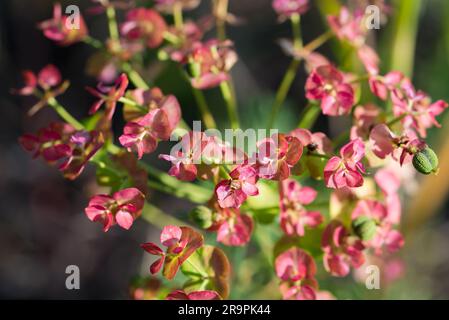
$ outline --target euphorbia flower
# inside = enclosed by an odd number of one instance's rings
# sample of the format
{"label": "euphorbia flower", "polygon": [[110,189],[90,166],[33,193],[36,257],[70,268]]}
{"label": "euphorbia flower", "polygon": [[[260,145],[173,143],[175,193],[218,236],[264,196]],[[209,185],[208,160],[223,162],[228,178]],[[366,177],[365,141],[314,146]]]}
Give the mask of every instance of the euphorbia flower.
{"label": "euphorbia flower", "polygon": [[327,137],[325,133],[319,132],[315,132],[313,133],[306,129],[298,128],[291,131],[289,135],[298,139],[304,148],[305,147],[310,151],[317,152],[315,153],[326,155],[324,154],[329,154],[333,151],[332,145],[332,141]]}
{"label": "euphorbia flower", "polygon": [[167,28],[165,21],[157,11],[151,9],[141,8],[136,8],[129,11],[126,15],[126,21],[121,26],[120,30],[123,36],[130,40],[136,40],[141,39],[145,41],[146,45],[150,48],[156,48],[164,41],[164,33]]}
{"label": "euphorbia flower", "polygon": [[156,108],[149,111],[148,114],[136,121],[130,122],[125,125],[123,135],[119,137],[120,143],[129,151],[136,150],[138,154],[138,158],[141,159],[144,153],[152,153],[156,148],[159,140],[168,140],[172,132],[178,124],[181,117],[181,110],[177,99],[173,96],[168,96],[162,103],[160,108]]}
{"label": "euphorbia flower", "polygon": [[75,26],[71,27],[71,23],[68,16],[62,15],[62,9],[60,3],[55,3],[53,11],[53,18],[49,20],[44,21],[39,24],[39,27],[47,38],[54,41],[58,44],[62,46],[66,46],[82,41],[88,35],[88,31],[86,25],[82,16],[79,16],[79,26]]}
{"label": "euphorbia flower", "polygon": [[100,99],[94,103],[89,111],[89,114],[95,114],[103,104],[106,104],[106,112],[105,116],[107,120],[111,120],[115,111],[116,106],[117,102],[125,93],[126,88],[128,87],[129,81],[126,74],[121,74],[116,80],[114,86],[107,86],[102,83],[98,84],[97,89],[95,89],[88,87],[86,88],[91,94]]}
{"label": "euphorbia flower", "polygon": [[364,242],[365,247],[374,248],[377,255],[381,255],[383,246],[386,246],[389,252],[394,252],[400,249],[404,245],[404,240],[399,231],[393,229],[393,224],[389,221],[387,208],[379,202],[374,200],[361,200],[353,210],[351,218],[354,220],[362,216],[368,217],[374,220],[377,226],[376,228],[376,232],[373,238]]}
{"label": "euphorbia flower", "polygon": [[301,249],[294,247],[292,247],[278,256],[275,261],[275,268],[277,276],[282,280],[280,287],[284,300],[288,300],[292,299],[297,300],[316,300],[315,292],[317,285],[315,278],[316,270],[316,266],[312,257],[307,253]]}
{"label": "euphorbia flower", "polygon": [[304,236],[306,227],[314,228],[323,222],[323,218],[319,211],[308,211],[304,206],[312,203],[315,199],[317,195],[317,191],[309,187],[302,187],[296,180],[288,179],[281,182],[279,187],[280,189],[280,221],[281,227],[286,234],[290,236],[295,235]]}
{"label": "euphorbia flower", "polygon": [[267,138],[257,143],[258,150],[257,155],[257,165],[258,173],[261,178],[279,180],[287,179],[290,175],[290,170],[301,158],[303,151],[303,146],[298,138],[291,136],[287,136],[283,134],[274,134],[271,138]]}
{"label": "euphorbia flower", "polygon": [[229,40],[221,43],[216,40],[211,40],[205,43],[197,43],[193,46],[193,50],[189,57],[190,69],[192,77],[191,82],[193,87],[201,90],[215,87],[219,85],[224,81],[228,80],[229,76],[228,73],[233,66],[237,61],[237,55],[231,48],[232,44]]}
{"label": "euphorbia flower", "polygon": [[221,300],[221,298],[219,294],[215,291],[209,290],[197,291],[193,291],[187,294],[185,291],[181,290],[176,290],[172,292],[166,297],[166,300]]}
{"label": "euphorbia flower", "polygon": [[308,9],[309,5],[309,1],[307,0],[273,0],[272,5],[274,10],[280,15],[284,17],[289,17],[293,15],[294,14],[304,14]]}
{"label": "euphorbia flower", "polygon": [[358,106],[354,109],[353,115],[354,119],[354,124],[352,128],[351,127],[350,138],[353,140],[359,138],[365,141],[369,137],[370,133],[374,126],[378,121],[380,114],[380,108],[373,104],[369,103],[369,104]]}
{"label": "euphorbia flower", "polygon": [[363,186],[363,177],[361,173],[366,172],[361,161],[365,155],[365,145],[360,139],[356,139],[341,148],[340,153],[340,157],[334,156],[328,162],[324,170],[324,177],[327,187],[337,189],[345,187],[355,188]]}
{"label": "euphorbia flower", "polygon": [[173,176],[183,181],[192,181],[196,179],[198,171],[196,164],[201,163],[202,152],[207,144],[207,140],[202,132],[196,132],[192,131],[183,136],[181,140],[178,144],[178,148],[174,147],[170,155],[162,154],[158,158],[171,162],[172,166],[169,171],[169,175]]}
{"label": "euphorbia flower", "polygon": [[220,220],[218,229],[217,230],[217,241],[225,245],[230,246],[241,246],[245,245],[250,241],[253,228],[254,224],[252,218],[249,216],[240,212],[238,209],[233,209],[228,208],[220,210],[220,211],[218,219]]}
{"label": "euphorbia flower", "polygon": [[323,262],[326,270],[335,276],[342,277],[346,276],[349,273],[351,265],[354,268],[359,268],[364,262],[364,257],[363,253],[364,247],[361,241],[356,237],[350,235],[347,230],[340,221],[334,220],[329,223],[324,232],[322,240],[322,248],[324,252]]}
{"label": "euphorbia flower", "polygon": [[187,227],[167,226],[163,228],[160,237],[161,244],[168,248],[164,251],[157,245],[151,242],[142,244],[141,247],[150,254],[160,257],[150,266],[150,272],[153,274],[158,273],[163,266],[163,276],[169,280],[173,279],[179,268],[189,257],[192,254],[203,245],[203,236],[191,228]]}
{"label": "euphorbia flower", "polygon": [[369,83],[371,91],[378,97],[383,100],[387,99],[389,94],[405,79],[404,75],[398,71],[392,71],[383,76],[378,75],[374,75],[369,78]]}
{"label": "euphorbia flower", "polygon": [[253,167],[246,165],[239,165],[229,173],[230,179],[219,182],[215,188],[215,193],[217,197],[217,201],[221,208],[239,208],[247,198],[249,196],[254,196],[258,195],[258,189],[256,185],[258,179],[257,172]]}
{"label": "euphorbia flower", "polygon": [[102,222],[104,232],[107,232],[113,224],[117,224],[121,227],[127,230],[131,227],[135,219],[140,216],[144,205],[145,197],[137,188],[129,188],[115,192],[112,196],[103,194],[94,196],[90,201],[88,205],[85,209],[85,213],[90,220],[94,222]]}
{"label": "euphorbia flower", "polygon": [[307,99],[321,101],[321,107],[323,114],[331,116],[341,116],[349,113],[354,103],[354,90],[350,84],[345,82],[344,75],[332,65],[327,65],[325,66],[321,66],[315,69],[309,76],[306,83],[306,95]]}
{"label": "euphorbia flower", "polygon": [[419,139],[417,137],[414,131],[410,130],[405,130],[403,136],[397,136],[384,124],[379,124],[372,129],[370,135],[370,142],[373,153],[379,158],[384,159],[389,155],[402,165],[411,161],[414,153],[424,148],[425,143]]}
{"label": "euphorbia flower", "polygon": [[368,29],[366,28],[364,19],[364,15],[365,15],[363,10],[355,10],[352,14],[348,8],[343,6],[340,10],[338,16],[328,16],[327,18],[330,28],[339,39],[347,41],[353,45],[359,47],[364,44]]}
{"label": "euphorbia flower", "polygon": [[71,125],[64,123],[51,123],[48,127],[39,130],[37,134],[25,134],[18,139],[24,149],[32,153],[34,158],[42,156],[47,163],[52,164],[56,164],[63,173],[66,178],[72,180],[78,177],[82,172],[87,163],[103,145],[104,141],[101,133],[94,131],[89,132],[85,131],[76,131]]}
{"label": "euphorbia flower", "polygon": [[[33,72],[29,70],[25,70],[22,74],[24,83],[23,87],[19,89],[13,89],[12,93],[24,96],[34,95],[41,96],[40,101],[31,108],[28,113],[30,115],[34,114],[47,104],[48,100],[57,96],[65,92],[69,85],[68,81],[62,82],[61,74],[57,67],[51,64],[49,64],[40,70],[40,71],[37,75]],[[39,90],[40,89],[44,90],[42,94]]]}
{"label": "euphorbia flower", "polygon": [[449,106],[447,102],[440,100],[432,103],[431,98],[425,93],[421,91],[416,91],[410,81],[406,80],[402,82],[401,87],[394,90],[392,95],[393,107],[393,112],[396,117],[405,116],[402,122],[405,128],[412,128],[418,131],[421,137],[425,138],[427,134],[427,130],[433,126],[442,127],[435,118],[439,115]]}

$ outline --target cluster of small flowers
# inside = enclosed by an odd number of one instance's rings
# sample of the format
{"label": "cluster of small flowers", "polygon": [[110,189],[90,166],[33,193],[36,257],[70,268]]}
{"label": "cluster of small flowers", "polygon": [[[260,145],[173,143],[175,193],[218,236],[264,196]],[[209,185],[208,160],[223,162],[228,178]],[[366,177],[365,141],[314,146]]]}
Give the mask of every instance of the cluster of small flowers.
{"label": "cluster of small flowers", "polygon": [[[357,269],[364,264],[367,255],[382,255],[384,250],[394,252],[403,246],[404,240],[395,227],[400,223],[401,207],[398,192],[402,182],[396,171],[384,164],[398,162],[402,167],[412,162],[419,171],[428,174],[437,170],[438,164],[435,156],[424,140],[427,129],[439,125],[436,119],[449,105],[443,101],[432,102],[427,94],[415,90],[410,80],[396,70],[383,76],[379,72],[380,60],[374,50],[366,44],[367,31],[364,11],[342,7],[338,15],[328,17],[329,27],[337,38],[353,46],[366,70],[370,89],[377,98],[391,101],[394,119],[387,121],[383,110],[373,104],[357,105],[356,92],[363,77],[343,72],[317,52],[300,52],[298,57],[305,60],[309,74],[305,86],[306,98],[313,104],[319,105],[323,114],[329,116],[352,115],[354,124],[350,131],[350,141],[334,154],[333,142],[323,133],[300,128],[285,134],[277,134],[259,141],[255,155],[248,155],[242,150],[232,149],[232,164],[201,160],[229,154],[228,144],[202,132],[189,132],[180,138],[182,149],[176,152],[158,157],[171,163],[168,174],[182,181],[211,180],[215,185],[213,196],[207,204],[193,210],[192,216],[204,229],[217,233],[217,241],[227,246],[243,246],[250,241],[254,225],[251,215],[246,213],[248,197],[258,197],[260,180],[278,181],[280,227],[287,237],[304,237],[310,229],[319,228],[325,223],[321,244],[325,269],[334,276],[346,276],[352,267]],[[94,131],[62,123],[55,123],[33,135],[28,133],[20,138],[21,144],[36,157],[41,155],[49,164],[57,163],[67,179],[74,179],[82,172],[84,167],[111,138],[111,123],[118,102],[123,103],[126,124],[118,140],[127,151],[137,153],[138,159],[155,151],[159,142],[168,140],[181,121],[181,108],[175,96],[163,94],[159,88],[139,88],[128,90],[129,82],[126,74],[119,74],[122,65],[144,49],[158,49],[161,56],[188,67],[191,86],[201,90],[215,87],[228,80],[230,70],[238,59],[230,41],[202,40],[210,21],[187,21],[180,26],[168,26],[160,12],[173,12],[173,8],[192,9],[200,2],[193,0],[157,0],[156,9],[130,8],[120,28],[121,38],[106,45],[109,58],[97,74],[102,82],[95,88],[87,88],[97,99],[88,113],[95,114],[105,105]],[[315,278],[316,266],[312,256],[303,248],[292,246],[276,257],[275,271],[281,281],[280,288],[284,299],[315,299],[330,295],[319,290]],[[188,227],[166,226],[161,233],[161,244],[167,248],[165,252],[155,243],[144,243],[142,248],[159,259],[150,266],[151,273],[157,273],[162,267],[166,279],[172,279],[180,267],[204,242],[199,233]],[[143,191],[136,188],[126,188],[109,195],[94,195],[85,211],[90,220],[101,222],[105,231],[116,224],[128,230],[143,210],[145,197]],[[48,65],[37,76],[29,70],[24,73],[25,86],[15,93],[41,97],[37,108],[54,104],[54,98],[66,89],[56,68]],[[83,19],[79,30],[67,30],[60,6],[56,4],[53,19],[40,24],[45,36],[61,45],[91,40]],[[323,179],[326,187],[333,189],[330,204],[334,211],[329,222],[319,211],[308,209],[317,197],[317,190],[300,184],[294,177],[308,171],[312,177]],[[306,13],[309,7],[308,0],[273,0],[273,7],[283,20]],[[211,291],[192,292],[174,291],[168,299],[220,299],[219,293]],[[366,165],[375,170],[381,166],[372,179],[366,176]],[[102,9],[112,5],[106,1],[97,1]],[[105,85],[112,77],[117,79],[113,85]]]}

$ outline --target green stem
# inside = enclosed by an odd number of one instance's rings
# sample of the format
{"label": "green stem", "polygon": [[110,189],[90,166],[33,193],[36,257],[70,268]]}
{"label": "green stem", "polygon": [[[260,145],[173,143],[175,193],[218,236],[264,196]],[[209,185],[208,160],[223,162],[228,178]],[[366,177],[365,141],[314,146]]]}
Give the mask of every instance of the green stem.
{"label": "green stem", "polygon": [[206,128],[208,129],[217,128],[216,123],[207,103],[206,99],[202,91],[192,87],[192,91],[197,104],[199,109],[204,123]]}
{"label": "green stem", "polygon": [[167,225],[185,226],[189,225],[184,222],[172,216],[166,214],[161,210],[155,206],[147,202],[144,207],[141,217],[145,220],[153,225],[157,226],[158,228],[163,229]]}
{"label": "green stem", "polygon": [[137,71],[133,68],[131,64],[127,62],[124,62],[122,66],[123,71],[126,72],[131,82],[138,88],[145,89],[143,90],[148,90],[149,88],[148,84],[146,82]]}
{"label": "green stem", "polygon": [[228,12],[228,4],[229,6],[228,0],[217,0],[216,18],[217,38],[221,41],[227,40],[226,39],[226,19]]}
{"label": "green stem", "polygon": [[100,41],[88,35],[85,37],[84,37],[83,41],[87,44],[97,49],[99,49],[103,48],[103,43]]}
{"label": "green stem", "polygon": [[[290,64],[278,89],[275,98],[268,124],[268,128],[272,128],[279,112],[287,96],[293,82],[296,76],[298,68],[300,64],[301,58],[294,58]],[[291,20],[293,36],[293,44],[295,50],[300,50],[303,45],[301,33],[300,22],[300,14],[295,14],[291,16]]]}
{"label": "green stem", "polygon": [[177,1],[176,1],[173,7],[173,14],[175,26],[178,30],[182,30],[183,28],[183,20],[182,7],[182,3]]}
{"label": "green stem", "polygon": [[404,118],[408,116],[408,113],[405,113],[401,115],[400,116],[395,118],[391,120],[386,123],[387,126],[390,127],[404,119]]}
{"label": "green stem", "polygon": [[237,111],[237,104],[235,98],[232,93],[232,91],[230,85],[228,81],[224,81],[220,84],[220,88],[224,99],[226,104],[228,115],[232,129],[238,129],[239,127],[239,119]]}
{"label": "green stem", "polygon": [[112,5],[108,5],[106,9],[106,12],[108,20],[109,33],[112,40],[119,42],[119,31],[116,18],[116,13],[115,9]]}
{"label": "green stem", "polygon": [[[194,203],[202,204],[206,202],[210,199],[212,195],[212,191],[203,187],[190,183],[181,181],[169,175],[164,172],[158,170],[147,164],[141,163],[140,165],[146,170],[150,178],[154,179],[153,180],[163,184],[166,188],[158,188],[159,191],[176,196],[176,197],[186,199]],[[150,182],[149,185],[151,187],[155,187],[155,185]]]}
{"label": "green stem", "polygon": [[72,125],[76,130],[83,130],[84,126],[69,113],[68,112],[54,97],[50,97],[47,101],[50,106],[56,111],[58,115],[68,123]]}
{"label": "green stem", "polygon": [[308,104],[303,111],[301,118],[298,124],[298,128],[311,129],[315,123],[316,120],[321,112],[321,108],[316,104]]}

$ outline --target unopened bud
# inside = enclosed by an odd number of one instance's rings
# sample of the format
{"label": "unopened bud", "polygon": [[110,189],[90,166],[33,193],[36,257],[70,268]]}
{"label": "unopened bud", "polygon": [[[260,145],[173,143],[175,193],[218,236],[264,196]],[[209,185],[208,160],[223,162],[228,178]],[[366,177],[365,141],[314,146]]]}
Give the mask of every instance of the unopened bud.
{"label": "unopened bud", "polygon": [[352,227],[356,235],[361,239],[365,241],[371,240],[374,236],[376,232],[376,227],[377,229],[376,223],[374,220],[368,217],[364,216],[361,216],[352,221]]}
{"label": "unopened bud", "polygon": [[417,171],[423,174],[427,175],[431,173],[435,173],[438,171],[438,167],[439,163],[437,155],[435,153],[430,147],[426,146],[423,150],[419,151],[414,155],[413,160],[413,165]]}
{"label": "unopened bud", "polygon": [[199,206],[195,208],[194,208],[189,214],[191,220],[197,224],[200,228],[207,229],[212,226],[213,220],[212,222],[212,217],[213,215],[212,210],[207,207],[203,206]]}

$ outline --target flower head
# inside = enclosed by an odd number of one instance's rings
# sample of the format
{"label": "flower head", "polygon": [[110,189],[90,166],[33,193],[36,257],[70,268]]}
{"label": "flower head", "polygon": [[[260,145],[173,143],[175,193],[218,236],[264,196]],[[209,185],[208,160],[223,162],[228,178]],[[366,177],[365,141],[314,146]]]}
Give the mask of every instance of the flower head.
{"label": "flower head", "polygon": [[360,200],[357,204],[352,213],[352,219],[354,220],[360,217],[367,217],[373,219],[376,225],[374,237],[364,242],[365,247],[374,248],[377,254],[381,254],[383,246],[386,246],[389,252],[394,252],[400,249],[404,245],[404,240],[399,231],[393,229],[393,225],[391,221],[388,217],[389,213],[386,207],[380,202],[373,200]]}
{"label": "flower head", "polygon": [[258,178],[257,171],[253,167],[246,165],[239,165],[229,173],[230,179],[219,182],[215,188],[215,193],[218,203],[221,208],[239,208],[247,198],[249,196],[254,196],[258,195],[258,189],[256,185]]}
{"label": "flower head", "polygon": [[97,112],[103,104],[106,104],[106,112],[105,116],[107,120],[111,120],[114,114],[117,102],[125,93],[126,88],[128,87],[129,81],[126,74],[121,74],[116,80],[113,86],[106,86],[105,84],[101,83],[97,86],[97,90],[89,87],[85,88],[93,95],[99,99],[94,103],[89,111],[90,114],[93,114]]}
{"label": "flower head", "polygon": [[283,180],[289,178],[291,169],[300,159],[303,152],[303,146],[298,138],[291,136],[287,136],[283,134],[274,134],[271,138],[267,138],[257,143],[258,148],[257,157],[257,165],[258,173],[261,178],[277,180]]}
{"label": "flower head", "polygon": [[321,107],[323,114],[331,116],[341,116],[349,113],[354,103],[354,91],[351,85],[345,82],[344,75],[332,65],[326,65],[324,66],[320,66],[313,71],[309,76],[306,83],[306,95],[307,99],[321,101]]}
{"label": "flower head", "polygon": [[163,266],[163,275],[169,280],[173,279],[181,265],[199,248],[203,245],[203,236],[189,227],[184,227],[170,226],[170,225],[163,228],[160,237],[160,242],[167,248],[165,252],[157,245],[151,242],[145,243],[141,245],[142,249],[153,255],[160,257],[150,266],[150,272],[153,274],[158,273]]}
{"label": "flower head", "polygon": [[70,124],[59,123],[52,123],[46,128],[40,129],[37,134],[26,134],[20,137],[19,141],[25,150],[32,153],[34,158],[41,156],[48,164],[56,164],[63,173],[64,177],[71,180],[76,179],[82,172],[87,163],[103,145],[104,142],[102,134],[96,131],[76,131]]}
{"label": "flower head", "polygon": [[275,261],[275,268],[277,276],[281,279],[280,289],[284,300],[316,300],[315,290],[317,289],[317,284],[315,279],[316,267],[314,260],[310,255],[301,249],[294,247],[292,247],[278,256]]}
{"label": "flower head", "polygon": [[157,11],[151,9],[141,8],[136,8],[131,10],[127,13],[125,22],[121,25],[120,30],[123,36],[130,40],[143,40],[149,48],[156,48],[164,41],[164,33],[167,28],[165,21]]}
{"label": "flower head", "polygon": [[205,43],[197,43],[193,45],[192,51],[188,58],[191,68],[191,82],[193,87],[201,90],[215,87],[219,85],[224,81],[228,80],[229,76],[228,73],[237,61],[237,55],[231,48],[232,44],[229,40],[221,43],[216,40],[211,40]]}
{"label": "flower head", "polygon": [[303,206],[311,204],[315,200],[317,193],[315,190],[309,187],[302,187],[297,181],[290,179],[288,179],[281,182],[280,189],[280,206],[281,212],[280,216],[281,220],[280,224],[283,231],[288,235],[293,235],[304,236],[306,227],[314,228],[323,222],[323,218],[319,211],[309,211]]}
{"label": "flower head", "polygon": [[342,223],[336,220],[332,220],[324,231],[322,241],[322,248],[324,252],[323,262],[326,270],[335,276],[342,277],[346,276],[349,273],[351,265],[354,268],[359,268],[364,262],[364,257],[363,253],[364,247],[361,241],[355,237],[352,237]]}
{"label": "flower head", "polygon": [[88,35],[88,31],[86,25],[82,16],[79,16],[79,25],[75,26],[70,26],[71,22],[68,16],[62,15],[62,9],[60,3],[55,3],[53,11],[53,18],[42,22],[39,25],[39,27],[47,38],[54,41],[58,44],[62,46],[67,46],[81,41]]}
{"label": "flower head", "polygon": [[365,26],[364,19],[364,12],[361,10],[357,10],[352,13],[348,8],[343,6],[337,16],[328,16],[327,20],[331,29],[339,39],[347,41],[353,45],[358,47],[364,44],[366,36],[368,30]]}
{"label": "flower head", "polygon": [[365,155],[365,144],[359,139],[355,139],[340,149],[340,157],[334,156],[328,162],[324,170],[324,177],[327,187],[337,189],[345,187],[355,188],[363,186],[363,177],[361,173],[366,172],[361,161]]}
{"label": "flower head", "polygon": [[225,245],[230,246],[241,246],[246,245],[250,241],[254,225],[252,218],[246,214],[240,213],[239,209],[234,209],[226,208],[218,211],[219,217],[217,217],[218,221],[215,225],[218,225],[217,234],[217,241]]}
{"label": "flower head", "polygon": [[107,232],[113,225],[117,224],[121,227],[127,230],[131,227],[135,219],[140,216],[144,205],[145,196],[137,189],[135,188],[129,188],[115,192],[112,196],[106,195],[95,195],[89,202],[88,207],[85,208],[85,213],[90,220],[94,222],[102,222],[104,232]]}
{"label": "flower head", "polygon": [[171,95],[159,101],[161,107],[157,107],[157,105],[150,104],[150,110],[146,115],[126,124],[124,128],[124,134],[118,138],[121,144],[130,151],[132,150],[136,150],[138,154],[138,158],[141,159],[144,153],[152,153],[156,148],[159,140],[168,140],[171,134],[178,124],[181,118],[181,110],[178,101],[174,96]]}
{"label": "flower head", "polygon": [[173,13],[174,8],[175,6],[179,6],[184,10],[191,10],[195,8],[199,5],[201,0],[156,0],[156,8],[161,11],[164,12],[169,13]]}

